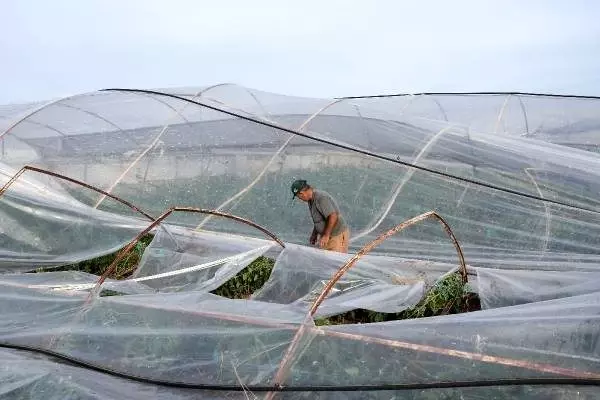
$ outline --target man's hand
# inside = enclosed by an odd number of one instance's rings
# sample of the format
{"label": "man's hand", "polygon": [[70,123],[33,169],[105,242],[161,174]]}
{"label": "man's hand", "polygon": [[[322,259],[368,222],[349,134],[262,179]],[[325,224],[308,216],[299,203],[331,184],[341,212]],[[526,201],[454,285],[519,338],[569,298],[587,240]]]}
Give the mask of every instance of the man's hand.
{"label": "man's hand", "polygon": [[311,245],[315,245],[317,241],[317,233],[314,229],[310,237],[309,242]]}
{"label": "man's hand", "polygon": [[330,239],[330,236],[326,234],[325,234],[323,235],[322,235],[319,241],[319,247],[323,249],[325,249]]}
{"label": "man's hand", "polygon": [[326,223],[326,225],[323,233],[320,238],[319,243],[319,247],[323,249],[325,249],[330,239],[330,235],[338,219],[338,216],[336,212],[332,212],[327,218]]}

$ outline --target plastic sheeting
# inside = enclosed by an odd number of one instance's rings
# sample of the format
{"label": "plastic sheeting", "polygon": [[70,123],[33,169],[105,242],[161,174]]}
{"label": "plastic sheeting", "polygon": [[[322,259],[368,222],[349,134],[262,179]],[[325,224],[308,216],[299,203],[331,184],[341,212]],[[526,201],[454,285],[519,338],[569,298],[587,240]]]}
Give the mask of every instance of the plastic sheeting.
{"label": "plastic sheeting", "polygon": [[[54,180],[50,180],[39,177],[24,176],[23,179],[17,180],[0,198],[0,272],[10,272],[30,270],[35,268],[62,265],[93,258],[118,249],[130,240],[148,224],[139,218],[111,213],[94,209],[72,197]],[[0,162],[0,187],[4,185],[17,170],[7,167]]]}
{"label": "plastic sheeting", "polygon": [[566,271],[540,271],[506,270],[478,268],[477,275],[478,291],[482,308],[486,309],[504,307],[514,305],[575,296],[590,293],[600,293],[600,273],[596,272]]}
{"label": "plastic sheeting", "polygon": [[[0,349],[0,379],[3,383],[0,387],[0,396],[7,398],[38,398],[42,392],[45,400],[62,400],[66,398],[89,399],[125,399],[129,400],[146,399],[221,399],[242,400],[265,397],[259,392],[194,390],[174,388],[136,382],[114,377],[87,369],[58,363],[53,359],[21,351]],[[317,392],[312,391],[279,393],[276,399],[389,399],[394,397],[417,399],[446,398],[450,396],[466,399],[479,399],[492,394],[509,398],[545,399],[552,398],[593,398],[596,389],[592,387],[554,386],[543,387],[522,386],[518,387],[503,387],[483,388],[395,391],[339,391]]]}
{"label": "plastic sheeting", "polygon": [[[116,251],[150,223],[104,195],[61,180],[26,171],[0,198],[0,342],[46,349],[98,366],[148,378],[210,384],[272,385],[285,353],[302,326],[303,331],[283,383],[290,385],[388,384],[525,377],[600,377],[598,271],[600,264],[600,161],[598,149],[600,100],[521,95],[423,95],[365,99],[309,99],[271,94],[227,84],[202,88],[183,88],[172,92],[178,99],[161,93],[113,91],[77,95],[50,103],[0,108],[0,185],[27,163],[78,179],[126,199],[155,217],[173,205],[220,209],[253,220],[286,241],[268,283],[249,300],[228,300],[208,293],[246,266],[254,258],[276,248],[254,228],[213,217],[174,214],[158,229],[134,277],[125,281],[106,281],[96,297],[89,295],[98,277],[74,272],[18,274],[32,269],[71,263]],[[352,230],[352,252],[406,219],[434,209],[446,219],[460,243],[485,310],[468,314],[383,323],[316,328],[305,310],[334,271],[350,257],[303,247],[312,227],[304,204],[290,202],[289,183],[299,177],[334,195]],[[417,303],[427,287],[457,266],[457,253],[437,221],[423,221],[391,237],[347,273],[316,314],[323,316],[358,308],[395,313]],[[80,397],[137,397],[137,389],[154,397],[185,397],[189,393],[128,382],[47,360],[32,362],[29,355],[0,371],[11,375],[0,383],[0,393],[20,393],[33,398],[60,397],[67,392]],[[285,393],[280,398],[319,398],[462,397],[466,398],[595,396],[595,392],[578,387],[524,386],[401,393],[377,392]],[[44,373],[49,368],[72,377],[58,382]],[[240,393],[206,393],[206,397],[237,397]]]}
{"label": "plastic sheeting", "polygon": [[[91,303],[87,303],[87,294],[72,292],[67,294],[5,285],[2,289],[2,319],[0,341],[52,350],[93,364],[144,377],[190,383],[209,382],[235,385],[238,381],[237,374],[249,383],[268,383],[282,355],[282,351],[290,341],[306,314],[287,306],[221,298],[215,295],[194,292],[156,295],[137,295],[102,297]],[[32,311],[36,313],[36,321],[30,321]]]}
{"label": "plastic sheeting", "polygon": [[[6,274],[0,275],[0,284],[17,287],[47,291],[53,291],[65,293],[76,291],[84,293],[89,291],[96,286],[99,278],[98,276],[80,271],[50,271],[52,272],[20,274]],[[123,294],[135,294],[156,293],[155,289],[138,282],[132,279],[126,280],[119,280],[107,279],[103,284],[102,289]],[[101,292],[100,296],[111,292]]]}
{"label": "plastic sheeting", "polygon": [[[340,373],[335,378],[345,381],[373,383],[377,382],[426,381],[435,378],[451,381],[465,380],[465,376],[492,379],[504,377],[548,376],[551,372],[543,367],[553,366],[563,368],[563,374],[576,374],[578,370],[597,374],[600,366],[599,349],[600,327],[599,308],[600,294],[596,293],[563,299],[456,315],[372,324],[331,326],[322,329],[331,334],[320,336],[310,344],[313,352],[304,351],[298,370],[315,362],[325,366],[330,355],[335,354],[340,365],[348,366],[353,363],[358,369],[346,374]],[[375,371],[370,371],[369,360],[383,362]],[[318,381],[327,382],[334,378],[326,375],[323,367],[323,375],[319,375]],[[328,351],[319,348],[319,343],[328,347]],[[334,343],[345,347],[342,352]],[[455,354],[442,349],[456,350]],[[364,335],[363,340],[353,335]],[[415,364],[424,369],[410,367]],[[483,355],[493,356],[486,359]]]}
{"label": "plastic sheeting", "polygon": [[13,399],[31,399],[42,398],[50,400],[79,399],[93,399],[102,400],[125,399],[129,400],[140,399],[196,399],[199,395],[204,399],[245,399],[244,393],[235,393],[185,390],[185,389],[168,388],[150,384],[145,384],[111,376],[84,368],[68,365],[55,359],[42,356],[24,351],[19,351],[0,348],[0,398]]}
{"label": "plastic sheeting", "polygon": [[136,271],[132,277],[134,281],[141,282],[162,292],[177,291],[210,291],[216,289],[272,247],[272,242],[254,238],[195,231],[170,226],[158,230],[150,245],[145,249],[143,257]]}
{"label": "plastic sheeting", "polygon": [[[227,300],[211,294],[187,293],[101,297],[84,308],[85,296],[3,286],[2,290],[0,342],[51,350],[91,364],[142,377],[198,384],[270,384],[286,350],[306,314],[289,306],[246,300]],[[286,385],[354,385],[393,384],[474,379],[495,379],[562,376],[581,376],[592,377],[600,375],[599,341],[600,323],[600,294],[593,294],[458,315],[361,325],[347,325],[317,328],[308,323],[286,380]],[[35,321],[31,320],[32,311],[36,313]]]}
{"label": "plastic sheeting", "polygon": [[[598,214],[537,200],[398,164],[403,162],[529,195],[599,211],[598,161],[592,138],[598,127],[599,100],[507,95],[485,96],[410,96],[399,98],[321,100],[281,96],[228,85],[205,88],[186,88],[174,93],[224,111],[219,111],[165,95],[137,92],[105,92],[82,95],[54,102],[20,122],[1,136],[4,149],[1,160],[16,169],[30,163],[72,176],[115,193],[156,215],[172,204],[217,208],[250,218],[289,242],[304,243],[311,227],[303,207],[289,207],[289,183],[300,176],[334,195],[352,228],[354,250],[406,218],[434,209],[447,218],[464,247],[467,260],[477,260],[477,266],[498,267],[509,262],[557,263],[567,252],[579,259],[598,255]],[[404,232],[375,251],[403,257],[447,262],[454,252],[436,223],[425,223]],[[257,236],[253,229],[239,224],[226,230],[221,220],[213,218],[203,224],[203,229]],[[88,194],[86,205],[116,212],[101,195]],[[231,112],[307,134],[307,138],[225,113]],[[186,216],[173,216],[172,223],[185,224]]]}
{"label": "plastic sheeting", "polygon": [[[332,292],[318,310],[317,315],[322,316],[333,315],[359,308],[388,313],[399,312],[418,303],[429,288],[443,275],[456,270],[456,266],[446,264],[379,256],[364,256],[352,267],[334,287]],[[348,255],[288,244],[277,259],[270,278],[261,289],[252,296],[254,300],[296,305],[307,310],[337,270],[349,259]]]}

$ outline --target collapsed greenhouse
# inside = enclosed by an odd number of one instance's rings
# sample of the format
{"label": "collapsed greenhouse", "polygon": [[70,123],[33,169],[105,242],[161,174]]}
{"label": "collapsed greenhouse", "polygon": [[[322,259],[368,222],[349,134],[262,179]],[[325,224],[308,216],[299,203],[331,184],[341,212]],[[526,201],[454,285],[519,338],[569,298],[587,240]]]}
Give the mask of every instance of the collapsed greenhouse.
{"label": "collapsed greenhouse", "polygon": [[[292,97],[225,84],[207,87],[160,90],[113,89],[77,95],[44,103],[0,106],[0,358],[0,395],[10,398],[228,398],[436,399],[441,398],[597,398],[600,375],[600,98],[512,93],[425,94],[345,98],[329,100]],[[481,301],[481,311],[382,322],[318,325],[314,320],[361,309],[382,313],[399,313],[416,305],[436,283],[457,272]],[[351,228],[350,255],[325,251],[306,245],[311,227],[305,205],[292,202],[289,184],[300,177],[335,196]],[[125,279],[60,268],[123,250],[118,257],[125,257],[146,233],[152,238],[133,273]],[[267,283],[244,299],[230,299],[213,292],[262,255],[276,259]]]}

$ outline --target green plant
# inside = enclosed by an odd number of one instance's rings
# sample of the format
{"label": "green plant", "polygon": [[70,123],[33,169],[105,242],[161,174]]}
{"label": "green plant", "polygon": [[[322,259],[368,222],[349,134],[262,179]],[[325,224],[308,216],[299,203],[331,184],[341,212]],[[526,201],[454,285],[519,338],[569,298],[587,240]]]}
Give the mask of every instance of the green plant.
{"label": "green plant", "polygon": [[253,293],[264,285],[269,278],[276,260],[262,256],[256,259],[234,277],[212,292],[214,294],[233,299],[243,299],[247,298]]}
{"label": "green plant", "polygon": [[[75,270],[85,272],[96,275],[102,275],[114,260],[121,250],[113,253],[77,263],[58,267],[38,268],[33,272],[64,271]],[[118,279],[124,279],[131,275],[135,270],[146,248],[153,239],[153,235],[149,234],[141,238],[132,251],[125,256],[118,264],[113,274],[110,275],[109,278]]]}
{"label": "green plant", "polygon": [[404,311],[404,319],[428,317],[429,316],[451,314],[460,312],[464,296],[469,292],[468,285],[463,283],[459,274],[455,273],[449,275],[444,279],[436,283],[432,289],[427,294],[423,300],[416,306]]}
{"label": "green plant", "polygon": [[[470,291],[467,285],[463,283],[458,273],[453,273],[436,283],[416,306],[399,313],[383,313],[361,309],[352,310],[345,313],[325,318],[315,318],[315,324],[319,326],[328,325],[363,323],[372,323],[425,317],[466,312],[480,309],[478,296]],[[247,299],[268,281],[275,263],[274,259],[262,256],[256,259],[235,276],[216,289],[211,293],[233,299]],[[53,268],[39,268],[34,272],[77,270],[97,275],[101,275],[112,262],[119,252],[69,265]],[[146,248],[152,240],[153,235],[145,235],[135,247],[118,265],[115,272],[109,277],[115,279],[124,279],[131,275],[135,270]],[[100,296],[108,296],[121,295],[121,293],[105,290]]]}
{"label": "green plant", "polygon": [[383,313],[361,309],[352,310],[345,313],[325,318],[319,318],[315,319],[315,324],[319,326],[358,323],[370,323],[419,318],[442,315],[459,313],[472,311],[480,309],[479,299],[477,295],[471,292],[467,284],[463,283],[461,277],[457,272],[449,275],[437,283],[429,290],[424,298],[415,306],[399,313]]}

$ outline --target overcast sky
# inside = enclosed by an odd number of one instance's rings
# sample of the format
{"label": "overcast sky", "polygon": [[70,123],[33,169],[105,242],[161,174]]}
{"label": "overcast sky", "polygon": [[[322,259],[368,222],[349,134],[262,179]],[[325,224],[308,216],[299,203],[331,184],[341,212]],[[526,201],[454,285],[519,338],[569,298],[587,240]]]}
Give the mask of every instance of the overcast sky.
{"label": "overcast sky", "polygon": [[223,82],[231,82],[266,91],[312,97],[329,97],[384,93],[434,91],[529,91],[600,95],[600,0],[522,0],[356,1],[216,0],[0,0],[0,104],[47,99],[109,87],[149,88],[183,86],[203,86]]}

